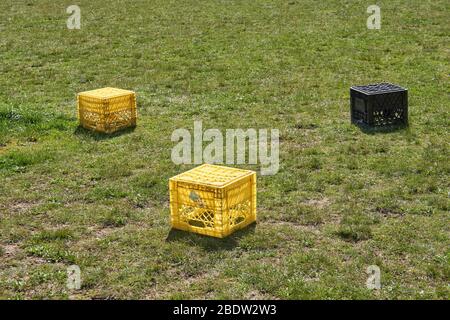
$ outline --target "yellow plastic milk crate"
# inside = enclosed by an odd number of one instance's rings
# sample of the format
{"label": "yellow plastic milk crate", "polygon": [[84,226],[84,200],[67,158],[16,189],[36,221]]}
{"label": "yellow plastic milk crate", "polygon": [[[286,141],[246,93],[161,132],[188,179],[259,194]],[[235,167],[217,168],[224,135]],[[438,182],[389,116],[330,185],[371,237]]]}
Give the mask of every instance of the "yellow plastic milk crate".
{"label": "yellow plastic milk crate", "polygon": [[136,96],[134,92],[120,89],[107,87],[105,88],[89,91],[79,93],[77,97],[78,117],[81,125],[85,128],[106,133],[111,133],[124,128],[135,126],[137,114],[136,109]]}
{"label": "yellow plastic milk crate", "polygon": [[171,178],[169,182],[171,218],[171,223],[173,228],[221,238],[225,237],[237,230],[243,228],[256,220],[256,175],[255,171],[244,170],[214,165],[205,164]]}

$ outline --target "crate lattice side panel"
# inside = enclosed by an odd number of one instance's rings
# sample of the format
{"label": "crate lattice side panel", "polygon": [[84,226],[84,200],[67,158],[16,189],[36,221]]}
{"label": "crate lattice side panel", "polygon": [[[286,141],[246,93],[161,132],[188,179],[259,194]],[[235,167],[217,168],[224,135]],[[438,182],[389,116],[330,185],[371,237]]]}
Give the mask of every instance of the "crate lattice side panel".
{"label": "crate lattice side panel", "polygon": [[375,126],[380,126],[393,125],[405,122],[407,115],[407,110],[404,104],[404,94],[400,93],[391,93],[389,94],[375,95],[372,102],[373,118],[373,122]]}
{"label": "crate lattice side panel", "polygon": [[245,224],[247,222],[256,220],[256,218],[253,213],[254,213],[252,203],[254,200],[253,196],[255,191],[252,182],[252,178],[250,178],[245,181],[235,186],[231,186],[226,195],[226,206],[224,212],[224,226],[226,229],[226,233],[234,232],[232,231],[239,229],[241,224]]}
{"label": "crate lattice side panel", "polygon": [[220,236],[220,230],[222,226],[222,218],[221,214],[222,200],[217,190],[210,188],[188,183],[176,182],[170,182],[172,221],[172,226],[179,229],[185,230],[218,237]]}
{"label": "crate lattice side panel", "polygon": [[135,95],[129,95],[110,99],[108,102],[107,113],[105,119],[106,125],[110,131],[115,131],[127,127],[136,125],[136,100]]}
{"label": "crate lattice side panel", "polygon": [[79,120],[81,125],[87,128],[100,131],[104,131],[104,115],[103,110],[104,106],[102,101],[95,98],[80,96],[78,96],[78,114]]}

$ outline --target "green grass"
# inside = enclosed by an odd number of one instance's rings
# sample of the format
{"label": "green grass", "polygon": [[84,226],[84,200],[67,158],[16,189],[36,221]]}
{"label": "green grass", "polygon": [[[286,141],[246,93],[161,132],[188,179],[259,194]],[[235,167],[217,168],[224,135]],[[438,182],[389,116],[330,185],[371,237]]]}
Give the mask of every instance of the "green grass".
{"label": "green grass", "polygon": [[[82,30],[66,29],[66,5],[51,0],[3,1],[0,5],[0,218],[0,298],[17,299],[161,298],[166,299],[194,298],[369,299],[449,299],[450,260],[449,221],[449,116],[448,107],[450,8],[448,1],[377,1],[382,11],[382,30],[376,31],[366,29],[368,1],[266,1],[78,1],[82,15]],[[240,166],[258,171],[258,224],[222,240],[169,230],[168,178],[194,166],[172,164],[170,134],[177,128],[193,129],[194,120],[203,120],[203,128],[276,128],[280,130],[280,171],[274,176],[259,176],[259,166]],[[349,86],[383,81],[397,83],[409,89],[410,127],[392,132],[364,132],[349,123]],[[75,93],[109,85],[137,91],[139,115],[137,128],[107,137],[77,128]],[[71,293],[66,287],[66,268],[73,263],[81,266],[83,289]],[[382,290],[366,290],[367,266],[380,266]]]}

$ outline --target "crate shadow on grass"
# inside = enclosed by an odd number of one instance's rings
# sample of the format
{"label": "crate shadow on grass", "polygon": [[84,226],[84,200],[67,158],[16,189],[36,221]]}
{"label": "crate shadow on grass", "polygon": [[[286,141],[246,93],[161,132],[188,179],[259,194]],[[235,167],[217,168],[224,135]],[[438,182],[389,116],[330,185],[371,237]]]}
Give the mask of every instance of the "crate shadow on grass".
{"label": "crate shadow on grass", "polygon": [[185,231],[175,229],[171,229],[166,239],[166,242],[183,242],[188,244],[192,244],[201,247],[208,252],[221,251],[232,250],[239,244],[239,240],[247,235],[255,233],[256,227],[256,223],[252,223],[246,227],[237,231],[225,238],[218,238],[207,236]]}
{"label": "crate shadow on grass", "polygon": [[395,132],[399,132],[403,130],[408,131],[410,127],[406,124],[400,125],[395,125],[380,127],[373,127],[363,124],[359,124],[355,123],[355,124],[363,133],[371,135],[380,134],[386,134]]}
{"label": "crate shadow on grass", "polygon": [[132,133],[135,131],[136,127],[132,127],[126,128],[110,134],[93,131],[86,129],[81,126],[79,126],[75,129],[74,133],[76,136],[91,139],[96,141],[107,140],[120,136]]}

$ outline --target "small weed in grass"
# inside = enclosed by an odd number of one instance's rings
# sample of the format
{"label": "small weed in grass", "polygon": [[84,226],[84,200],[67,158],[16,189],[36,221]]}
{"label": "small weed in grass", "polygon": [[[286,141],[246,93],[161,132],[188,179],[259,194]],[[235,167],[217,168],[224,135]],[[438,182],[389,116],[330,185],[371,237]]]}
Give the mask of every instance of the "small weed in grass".
{"label": "small weed in grass", "polygon": [[125,225],[126,225],[128,219],[127,218],[127,214],[125,214],[119,210],[113,209],[113,210],[108,212],[101,220],[101,224],[105,227],[121,227]]}
{"label": "small weed in grass", "polygon": [[370,227],[365,225],[341,225],[338,230],[337,233],[343,240],[358,242],[356,241],[366,240],[370,239],[372,236],[372,232]]}
{"label": "small weed in grass", "polygon": [[66,270],[57,270],[54,265],[50,265],[42,265],[35,269],[30,272],[29,285],[33,286],[37,286],[43,284],[53,282],[58,282],[63,283],[67,279],[67,275]]}
{"label": "small weed in grass", "polygon": [[100,159],[98,162],[97,166],[99,167],[97,176],[101,177],[105,179],[116,179],[124,177],[127,177],[132,175],[132,171],[130,167],[126,163],[120,162],[114,161],[116,162],[110,161],[104,161],[104,159]]}
{"label": "small weed in grass", "polygon": [[317,226],[323,223],[323,219],[321,213],[316,211],[314,212],[310,212],[304,215],[301,220],[301,223],[305,225],[316,226]]}
{"label": "small weed in grass", "polygon": [[305,225],[320,225],[323,221],[322,214],[321,210],[318,209],[313,206],[306,205],[300,204],[295,207],[283,208],[281,216],[278,217],[283,221],[299,223]]}
{"label": "small weed in grass", "polygon": [[132,183],[134,188],[136,192],[146,197],[147,199],[157,201],[165,201],[166,199],[167,185],[166,181],[158,178],[153,174],[148,173],[144,173],[134,178]]}
{"label": "small weed in grass", "polygon": [[319,158],[315,157],[314,157],[307,163],[307,167],[312,170],[318,170],[322,168],[322,164]]}
{"label": "small weed in grass", "polygon": [[89,200],[95,201],[107,199],[110,199],[125,198],[128,194],[120,189],[116,187],[103,187],[99,186],[99,187],[94,188],[88,195]]}
{"label": "small weed in grass", "polygon": [[349,159],[346,164],[347,169],[351,170],[355,170],[358,169],[358,163],[357,161],[353,159]]}
{"label": "small weed in grass", "polygon": [[42,121],[42,114],[35,112],[27,111],[29,112],[21,112],[16,110],[8,109],[10,110],[5,109],[1,109],[0,112],[0,122],[5,122],[7,121],[11,126],[17,125],[32,124],[36,124]]}
{"label": "small weed in grass", "polygon": [[68,250],[64,248],[60,245],[54,244],[41,244],[37,245],[32,245],[26,249],[27,254],[37,257],[42,258],[50,262],[56,262],[75,263],[76,256]]}
{"label": "small weed in grass", "polygon": [[415,206],[405,207],[407,208],[402,208],[402,210],[409,214],[416,215],[432,216],[435,210],[433,207],[428,206],[421,204],[416,204]]}
{"label": "small weed in grass", "polygon": [[34,237],[35,241],[45,241],[66,240],[72,238],[72,234],[70,230],[66,229],[60,229],[58,230],[45,230],[39,233]]}
{"label": "small weed in grass", "polygon": [[361,213],[352,213],[344,216],[341,221],[337,231],[337,235],[343,239],[349,241],[356,241],[354,242],[371,239],[372,233],[371,225],[378,223],[378,219]]}
{"label": "small weed in grass", "polygon": [[26,168],[26,167],[44,162],[49,159],[51,159],[51,155],[49,151],[43,150],[32,150],[27,151],[13,151],[7,154],[0,157],[0,170],[22,171]]}

